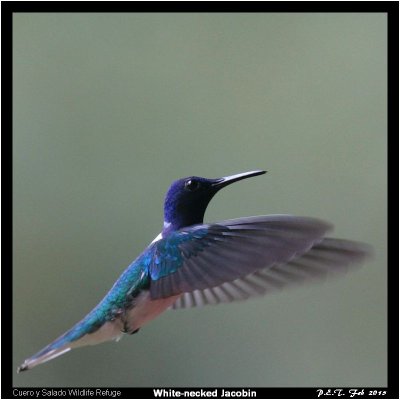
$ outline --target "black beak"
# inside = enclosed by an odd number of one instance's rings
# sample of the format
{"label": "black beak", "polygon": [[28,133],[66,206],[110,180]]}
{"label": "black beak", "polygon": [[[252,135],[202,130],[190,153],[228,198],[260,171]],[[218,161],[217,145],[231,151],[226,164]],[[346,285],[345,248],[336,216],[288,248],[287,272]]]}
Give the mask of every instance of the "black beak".
{"label": "black beak", "polygon": [[238,181],[244,179],[264,174],[268,171],[258,170],[254,170],[256,171],[251,171],[237,174],[220,178],[216,179],[212,185],[214,188],[218,190],[230,184]]}

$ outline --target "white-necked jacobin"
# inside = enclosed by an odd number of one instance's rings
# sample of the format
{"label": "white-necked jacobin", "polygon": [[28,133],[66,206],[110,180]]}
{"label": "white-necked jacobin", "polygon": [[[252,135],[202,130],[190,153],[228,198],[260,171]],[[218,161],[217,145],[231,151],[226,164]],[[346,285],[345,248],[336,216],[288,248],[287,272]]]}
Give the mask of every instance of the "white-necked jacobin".
{"label": "white-necked jacobin", "polygon": [[134,334],[146,323],[169,308],[184,308],[242,300],[257,295],[261,295],[299,283],[318,280],[330,275],[347,271],[350,266],[358,264],[364,260],[370,252],[370,246],[358,242],[324,237],[332,225],[319,219],[287,215],[274,215],[256,216],[227,220],[215,223],[203,223],[203,218],[208,204],[215,194],[223,187],[243,179],[263,174],[267,171],[257,170],[216,179],[210,179],[194,176],[180,179],[172,183],[166,195],[164,205],[164,225],[162,231],[135,261],[129,265],[103,299],[94,309],[72,328],[22,364],[17,372],[27,370],[61,355],[76,347],[96,344],[110,340],[119,340],[124,333]]}

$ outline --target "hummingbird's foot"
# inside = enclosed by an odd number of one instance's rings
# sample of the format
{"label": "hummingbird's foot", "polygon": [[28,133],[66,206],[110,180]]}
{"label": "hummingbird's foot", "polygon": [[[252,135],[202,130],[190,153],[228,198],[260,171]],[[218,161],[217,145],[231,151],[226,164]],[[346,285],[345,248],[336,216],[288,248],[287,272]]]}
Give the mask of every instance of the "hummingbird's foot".
{"label": "hummingbird's foot", "polygon": [[121,330],[124,334],[128,334],[132,335],[138,332],[140,328],[134,329],[136,330],[131,330],[129,326],[127,321],[125,320],[123,324],[123,328]]}
{"label": "hummingbird's foot", "polygon": [[138,328],[134,330],[130,330],[126,327],[128,326],[124,326],[124,329],[121,330],[121,332],[124,332],[122,333],[132,335],[136,333],[141,329],[139,328]]}

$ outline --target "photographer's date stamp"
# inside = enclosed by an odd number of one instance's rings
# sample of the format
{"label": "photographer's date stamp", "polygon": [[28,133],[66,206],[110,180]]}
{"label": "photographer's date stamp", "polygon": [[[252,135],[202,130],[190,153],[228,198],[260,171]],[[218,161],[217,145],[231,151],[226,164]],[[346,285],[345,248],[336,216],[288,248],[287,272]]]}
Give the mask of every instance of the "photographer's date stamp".
{"label": "photographer's date stamp", "polygon": [[348,398],[366,397],[370,396],[377,397],[382,396],[380,397],[385,397],[387,393],[385,390],[369,389],[360,389],[356,388],[348,389],[349,388],[344,389],[340,388],[330,389],[317,389],[317,397],[319,398],[340,397],[345,396]]}

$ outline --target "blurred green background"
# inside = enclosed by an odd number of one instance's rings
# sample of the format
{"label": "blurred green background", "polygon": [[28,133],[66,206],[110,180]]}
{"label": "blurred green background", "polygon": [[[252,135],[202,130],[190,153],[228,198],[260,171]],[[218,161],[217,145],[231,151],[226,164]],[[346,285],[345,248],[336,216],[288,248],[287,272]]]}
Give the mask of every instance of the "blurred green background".
{"label": "blurred green background", "polygon": [[287,213],[324,218],[336,224],[335,236],[368,242],[375,247],[375,258],[345,278],[240,303],[182,311],[168,311],[142,329],[139,334],[114,343],[78,349],[22,375],[14,375],[14,386],[378,386],[387,384],[386,241],[386,106],[386,14],[249,14],[145,14],[64,14],[16,13],[13,20],[14,59],[14,121],[13,141],[14,173],[13,368],[74,324],[96,305],[124,269],[161,230],[163,195],[173,179],[189,175],[215,177],[261,168],[269,174],[230,186],[215,197],[206,214],[207,221],[270,213]]}

